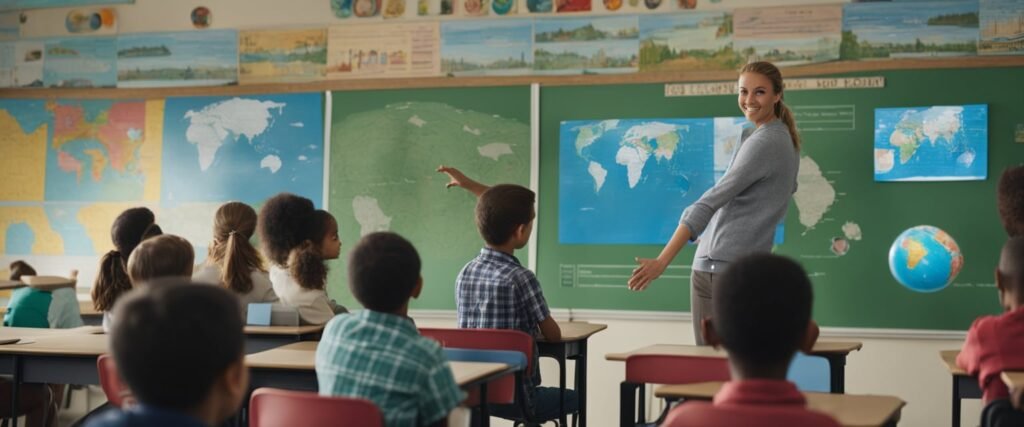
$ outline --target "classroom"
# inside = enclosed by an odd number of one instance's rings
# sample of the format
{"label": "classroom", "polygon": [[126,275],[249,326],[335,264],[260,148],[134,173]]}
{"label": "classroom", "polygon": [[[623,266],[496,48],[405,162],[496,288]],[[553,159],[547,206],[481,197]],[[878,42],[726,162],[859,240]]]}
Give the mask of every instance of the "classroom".
{"label": "classroom", "polygon": [[[1010,0],[304,0],[284,4],[272,0],[0,0],[0,280],[0,306],[5,313],[0,357],[0,418],[41,390],[55,396],[45,425],[87,425],[115,402],[106,384],[114,370],[114,301],[137,281],[128,254],[175,262],[160,246],[190,251],[187,276],[242,293],[243,365],[250,383],[228,422],[296,426],[296,419],[260,417],[249,396],[259,386],[337,396],[345,381],[326,386],[322,358],[348,358],[341,321],[384,311],[413,320],[412,335],[439,344],[470,416],[444,408],[449,425],[511,425],[498,403],[521,404],[521,387],[533,393],[535,370],[555,396],[549,425],[613,426],[663,422],[676,401],[708,401],[738,376],[728,338],[721,349],[706,348],[701,319],[712,317],[711,290],[741,255],[768,252],[795,263],[813,294],[809,317],[819,333],[787,371],[812,408],[846,425],[980,425],[990,391],[957,358],[976,319],[1014,311],[1004,297],[1013,244],[1008,191],[1015,191],[1021,222],[1024,181],[1001,183],[1003,172],[1024,166],[1024,1]],[[533,309],[524,351],[457,333],[474,328],[519,329],[474,317],[465,306],[471,286],[485,286],[469,269],[491,255],[522,272]],[[422,284],[387,294],[408,302],[371,310],[353,278],[386,273],[350,261],[372,251],[366,236],[394,236],[379,243],[414,247]],[[518,188],[529,189],[529,216],[493,243],[480,225],[487,192],[513,194],[493,202],[509,210]],[[241,247],[262,265],[238,291],[216,265]],[[42,326],[13,322],[18,302],[45,294]],[[746,149],[748,141],[769,141],[768,129],[798,147],[797,153]],[[1003,394],[1024,382],[1024,359],[1017,368],[993,372]],[[220,216],[230,201],[249,222],[235,227]],[[765,68],[739,70],[764,62],[781,72],[782,97]],[[708,295],[697,300],[692,282],[706,281]],[[128,247],[118,234],[133,229]],[[378,407],[388,424],[397,415]]]}

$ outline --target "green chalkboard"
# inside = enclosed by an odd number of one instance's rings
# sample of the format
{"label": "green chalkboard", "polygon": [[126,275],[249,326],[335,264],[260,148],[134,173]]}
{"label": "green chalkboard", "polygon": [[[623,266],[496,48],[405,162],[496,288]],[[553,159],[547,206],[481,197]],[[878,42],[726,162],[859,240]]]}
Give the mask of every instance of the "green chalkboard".
{"label": "green chalkboard", "polygon": [[[793,91],[786,94],[786,102],[797,109],[804,121],[802,156],[809,156],[835,191],[835,201],[811,229],[800,221],[798,208],[792,203],[785,222],[785,240],[775,252],[796,258],[812,276],[815,293],[815,318],[824,326],[940,330],[965,329],[977,315],[999,312],[992,273],[1005,237],[995,207],[995,185],[1003,168],[1024,162],[1024,144],[1014,142],[1014,130],[1024,122],[1024,68],[1008,68],[859,72],[849,76],[885,76],[884,89]],[[559,125],[561,121],[642,118],[697,118],[739,116],[735,96],[665,97],[663,84],[547,87],[541,89],[541,128],[538,274],[551,306],[582,309],[689,311],[689,270],[695,248],[689,246],[676,258],[677,267],[642,293],[627,291],[623,275],[628,275],[635,256],[655,257],[662,247],[654,245],[565,245],[558,242],[559,189]],[[874,109],[886,107],[906,107],[987,103],[989,110],[988,179],[983,181],[880,183],[873,180]],[[901,231],[923,223],[944,229],[958,241],[966,262],[963,269],[952,285],[936,293],[917,293],[900,286],[890,275],[887,258],[889,247]],[[849,221],[860,225],[862,240],[851,240],[847,254],[838,257],[829,250],[833,238],[845,235],[841,227]],[[826,107],[854,120],[838,124],[812,123],[809,115],[816,107]],[[581,276],[601,277],[605,286],[584,286]],[[676,221],[681,212],[663,212],[667,221]]]}
{"label": "green chalkboard", "polygon": [[[329,294],[347,306],[358,306],[348,289],[346,257],[361,236],[371,231],[390,230],[405,236],[416,246],[422,258],[423,292],[411,307],[423,309],[455,309],[454,285],[456,276],[463,266],[478,253],[483,243],[477,232],[474,220],[475,197],[460,188],[445,189],[448,178],[434,170],[441,164],[457,167],[484,183],[508,182],[528,186],[531,158],[529,86],[509,87],[349,91],[332,93],[328,209],[338,220],[342,249],[341,260],[330,263]],[[524,251],[520,256],[526,262]]]}

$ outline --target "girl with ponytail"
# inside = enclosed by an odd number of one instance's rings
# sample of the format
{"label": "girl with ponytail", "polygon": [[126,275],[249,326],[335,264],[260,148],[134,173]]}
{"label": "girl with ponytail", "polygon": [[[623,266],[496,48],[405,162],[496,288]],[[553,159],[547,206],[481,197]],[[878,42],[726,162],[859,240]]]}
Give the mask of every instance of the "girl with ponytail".
{"label": "girl with ponytail", "polygon": [[711,298],[714,279],[732,262],[746,255],[771,252],[776,226],[784,219],[792,194],[796,191],[799,162],[800,139],[792,113],[783,101],[784,84],[781,73],[772,63],[754,62],[742,67],[738,81],[738,105],[744,117],[756,127],[744,132],[723,177],[682,213],[676,231],[656,259],[636,259],[638,265],[628,282],[629,289],[642,290],[661,275],[681,249],[689,242],[700,237],[692,265],[691,284],[691,305],[692,323],[697,344],[704,344],[701,328],[704,319],[711,315]]}
{"label": "girl with ponytail", "polygon": [[195,269],[193,281],[218,284],[232,291],[240,300],[243,316],[247,315],[247,308],[250,303],[260,303],[275,302],[279,300],[273,289],[261,255],[249,241],[256,232],[257,215],[254,209],[248,205],[240,202],[228,202],[219,207],[215,215],[213,230],[213,240],[210,244],[206,261]]}
{"label": "girl with ponytail", "polygon": [[111,237],[114,248],[102,257],[98,273],[91,292],[93,303],[96,310],[104,312],[102,327],[105,331],[109,330],[111,318],[110,313],[117,299],[132,288],[131,281],[127,273],[126,266],[129,257],[133,250],[144,240],[150,237],[162,234],[160,227],[155,223],[155,217],[152,211],[144,207],[136,207],[125,210],[115,219],[111,229]]}
{"label": "girl with ponytail", "polygon": [[336,314],[348,311],[328,297],[326,290],[327,268],[325,260],[339,258],[341,244],[336,220],[326,211],[316,210],[311,200],[288,193],[281,193],[268,200],[261,209],[258,220],[258,227],[265,254],[271,262],[269,275],[274,291],[283,303],[297,309],[303,324],[324,324]]}

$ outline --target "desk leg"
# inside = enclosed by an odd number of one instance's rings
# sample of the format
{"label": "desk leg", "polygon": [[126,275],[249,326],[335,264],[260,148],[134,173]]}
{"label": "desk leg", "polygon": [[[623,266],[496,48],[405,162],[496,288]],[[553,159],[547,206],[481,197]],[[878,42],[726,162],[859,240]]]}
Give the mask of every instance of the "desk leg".
{"label": "desk leg", "polygon": [[559,426],[567,426],[567,416],[564,405],[566,400],[564,398],[566,386],[566,376],[567,364],[565,354],[564,345],[563,348],[556,359],[559,365]]}
{"label": "desk leg", "polygon": [[636,409],[636,391],[641,384],[626,382],[625,381],[620,384],[620,427],[631,427],[636,425],[633,417]]}
{"label": "desk leg", "polygon": [[831,393],[841,394],[845,393],[845,373],[846,355],[841,355],[828,358],[830,369],[830,385]]}
{"label": "desk leg", "polygon": [[583,340],[580,344],[580,354],[577,359],[576,364],[576,388],[578,399],[578,413],[579,427],[586,427],[587,423],[586,413],[587,393],[587,340]]}
{"label": "desk leg", "polygon": [[11,395],[11,427],[18,427],[18,397],[21,381],[21,360],[19,356],[12,357],[13,373]]}
{"label": "desk leg", "polygon": [[480,412],[480,427],[489,427],[490,417],[488,408],[487,391],[487,383],[485,382],[480,385]]}
{"label": "desk leg", "polygon": [[961,409],[961,401],[959,397],[960,396],[959,383],[957,380],[956,376],[953,376],[952,399],[952,427],[960,427]]}

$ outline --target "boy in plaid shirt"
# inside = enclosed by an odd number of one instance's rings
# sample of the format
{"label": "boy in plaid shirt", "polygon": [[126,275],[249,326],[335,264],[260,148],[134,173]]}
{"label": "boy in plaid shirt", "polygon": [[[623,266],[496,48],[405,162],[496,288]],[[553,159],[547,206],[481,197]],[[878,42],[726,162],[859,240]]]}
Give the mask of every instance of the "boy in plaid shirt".
{"label": "boy in plaid shirt", "polygon": [[423,283],[420,274],[421,262],[415,248],[405,239],[395,233],[379,232],[364,236],[349,255],[349,288],[365,309],[359,312],[335,316],[326,326],[316,353],[315,366],[321,395],[355,397],[371,400],[384,414],[386,427],[445,426],[450,413],[465,397],[455,382],[453,375],[439,344],[421,335],[407,314],[409,299],[419,297]]}
{"label": "boy in plaid shirt", "polygon": [[[478,256],[469,262],[458,275],[456,282],[457,315],[459,328],[484,328],[520,330],[535,337],[543,337],[551,341],[561,340],[560,328],[551,315],[539,282],[534,273],[523,266],[514,255],[515,250],[523,248],[527,243],[533,228],[535,195],[533,191],[518,185],[502,184],[489,187],[467,177],[455,168],[441,166],[438,171],[447,174],[451,180],[447,185],[461,187],[477,196],[476,219],[478,229],[486,244]],[[560,409],[558,398],[560,389],[553,387],[541,387],[540,370],[535,358],[532,377],[525,378],[528,394],[527,403],[532,411],[534,420],[541,421],[558,418]],[[574,390],[566,390],[564,404],[565,413],[576,413],[578,400]],[[504,418],[522,419],[516,408],[495,407],[493,413]],[[538,354],[535,348],[534,357]]]}

